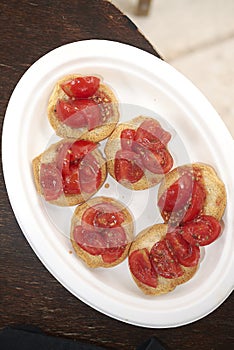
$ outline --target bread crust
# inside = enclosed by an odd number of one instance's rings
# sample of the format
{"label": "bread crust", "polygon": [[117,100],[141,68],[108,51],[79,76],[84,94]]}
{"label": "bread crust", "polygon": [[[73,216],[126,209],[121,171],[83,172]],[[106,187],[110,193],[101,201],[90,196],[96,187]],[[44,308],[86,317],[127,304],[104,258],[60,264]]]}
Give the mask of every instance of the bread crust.
{"label": "bread crust", "polygon": [[91,98],[97,100],[101,98],[102,102],[101,106],[108,116],[112,115],[105,121],[103,125],[89,131],[87,127],[77,128],[73,128],[61,122],[57,117],[55,111],[56,104],[59,98],[67,101],[68,97],[62,89],[61,90],[60,84],[67,81],[82,76],[77,74],[71,74],[62,78],[56,83],[51,95],[49,99],[47,111],[49,121],[51,125],[55,131],[57,135],[63,138],[72,138],[88,140],[94,142],[98,142],[106,138],[111,134],[119,120],[119,116],[118,101],[115,95],[109,86],[105,84],[101,83],[97,91]]}
{"label": "bread crust", "polygon": [[[73,206],[82,203],[95,194],[100,188],[103,184],[106,178],[107,174],[106,165],[106,161],[98,149],[94,149],[91,153],[96,159],[100,165],[101,173],[101,181],[100,185],[95,192],[91,193],[86,193],[65,195],[63,192],[56,200],[47,201],[50,203],[59,206]],[[32,165],[34,180],[37,192],[43,197],[42,189],[40,183],[40,168],[42,163],[50,163],[54,161],[58,152],[58,150],[63,144],[67,143],[71,144],[77,140],[74,139],[64,139],[50,146],[42,153],[33,159]]]}
{"label": "bread crust", "polygon": [[[88,267],[93,268],[102,267],[107,268],[115,266],[121,263],[128,256],[128,252],[132,241],[133,240],[134,224],[132,216],[129,210],[120,202],[108,197],[101,196],[95,197],[90,199],[81,205],[76,208],[73,215],[71,223],[70,238],[73,248],[77,256],[83,260]],[[104,262],[101,255],[94,255],[90,254],[79,246],[74,240],[73,232],[75,227],[76,226],[81,224],[81,219],[83,214],[88,208],[93,206],[99,203],[108,203],[112,204],[119,209],[124,216],[124,221],[121,226],[124,228],[127,237],[128,243],[122,255],[118,259],[111,263]]]}
{"label": "bread crust", "polygon": [[[184,283],[190,280],[194,275],[198,269],[198,265],[191,267],[187,267],[180,265],[183,271],[183,275],[177,278],[171,279],[162,277],[158,275],[158,283],[156,288],[147,285],[138,280],[132,273],[130,268],[130,272],[134,281],[144,294],[149,295],[159,295],[168,293],[173,290],[179,285]],[[129,253],[129,257],[135,250],[146,248],[149,252],[156,242],[157,242],[164,238],[167,232],[168,228],[168,224],[156,224],[152,226],[145,229],[139,233],[133,242],[130,248]]]}
{"label": "bread crust", "polygon": [[[143,122],[148,119],[156,121],[154,119],[149,117],[143,116],[138,116],[128,122],[119,124],[116,128],[114,132],[112,133],[107,141],[104,151],[106,156],[107,162],[107,169],[110,175],[116,180],[114,168],[115,158],[116,152],[121,149],[121,144],[120,137],[121,133],[124,129],[128,128],[136,130],[140,125]],[[146,169],[145,168],[143,177],[138,181],[134,183],[131,183],[127,181],[121,181],[122,185],[132,190],[142,190],[147,189],[156,185],[162,180],[165,175],[163,174],[154,174]]]}
{"label": "bread crust", "polygon": [[[194,163],[190,164],[187,164],[176,168],[166,174],[164,178],[159,187],[158,194],[158,200],[166,189],[171,186],[174,182],[178,180],[183,170],[194,170],[201,173],[202,177],[202,182],[206,192],[206,197],[204,205],[202,212],[203,215],[210,215],[214,217],[219,221],[221,220],[225,210],[227,201],[226,194],[225,186],[221,179],[218,177],[217,173],[212,166],[208,165],[204,163]],[[162,213],[161,214],[165,222],[169,219]]]}

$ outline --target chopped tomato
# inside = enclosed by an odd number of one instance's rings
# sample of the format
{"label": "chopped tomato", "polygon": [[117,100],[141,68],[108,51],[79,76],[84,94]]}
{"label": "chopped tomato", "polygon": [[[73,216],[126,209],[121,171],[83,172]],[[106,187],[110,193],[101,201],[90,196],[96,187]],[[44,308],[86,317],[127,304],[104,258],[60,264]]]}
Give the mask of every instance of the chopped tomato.
{"label": "chopped tomato", "polygon": [[102,258],[105,263],[112,263],[114,262],[121,257],[125,249],[125,247],[120,247],[116,248],[106,248],[102,254]]}
{"label": "chopped tomato", "polygon": [[173,159],[170,154],[165,147],[162,147],[155,151],[148,150],[146,149],[141,153],[141,157],[144,167],[150,171],[155,174],[164,174],[168,172],[169,172],[173,165]]}
{"label": "chopped tomato", "polygon": [[103,252],[104,246],[104,241],[102,237],[99,233],[94,230],[84,230],[81,225],[75,227],[73,232],[74,240],[79,246],[90,254],[93,255],[99,255]]}
{"label": "chopped tomato", "polygon": [[85,76],[83,77],[77,77],[75,78],[62,83],[61,87],[68,96],[81,99],[86,98],[93,96],[99,87],[100,81],[100,79],[94,76]]}
{"label": "chopped tomato", "polygon": [[67,194],[79,194],[81,193],[80,182],[79,174],[77,166],[72,166],[69,168],[69,172],[65,174],[63,174],[63,185],[64,193]]}
{"label": "chopped tomato", "polygon": [[150,259],[153,267],[157,274],[158,274],[165,278],[169,278],[170,279],[179,277],[183,275],[183,271],[176,257],[173,253],[173,252],[168,249],[167,243],[165,239],[162,239],[162,240],[155,243],[150,252]]}
{"label": "chopped tomato", "polygon": [[115,176],[117,181],[120,182],[123,180],[126,180],[130,182],[130,183],[134,183],[140,180],[144,174],[144,172],[142,169],[142,165],[141,161],[140,156],[133,152],[125,150],[121,150],[116,153],[114,167]]}
{"label": "chopped tomato", "polygon": [[101,110],[96,102],[90,99],[81,99],[75,100],[69,99],[71,100],[58,100],[56,106],[56,114],[59,120],[70,127],[75,128],[88,127],[88,130],[91,130],[96,127],[100,125],[102,120],[101,114]]}
{"label": "chopped tomato", "polygon": [[63,192],[62,179],[60,171],[57,168],[55,163],[51,163],[47,164],[48,163],[42,163],[40,169],[40,182],[42,190],[45,200],[49,201],[54,200],[56,200],[61,194]]}
{"label": "chopped tomato", "polygon": [[207,215],[201,215],[201,216],[189,222],[184,223],[181,227],[181,231],[183,238],[191,244],[195,245],[202,246],[208,245],[213,242],[219,237],[221,230],[221,225],[219,221],[215,218],[213,216]]}
{"label": "chopped tomato", "polygon": [[171,134],[163,129],[157,121],[151,120],[145,120],[138,128],[136,132],[135,139],[136,142],[144,146],[145,148],[153,150],[158,147],[158,143],[165,145],[169,142],[171,138]]}
{"label": "chopped tomato", "polygon": [[124,129],[121,133],[120,140],[121,138],[121,148],[124,150],[132,151],[132,146],[136,131],[132,129]]}
{"label": "chopped tomato", "polygon": [[166,234],[166,242],[168,247],[173,253],[176,257],[179,263],[184,266],[188,267],[195,266],[198,264],[200,256],[200,248],[187,242],[178,231],[174,231]]}
{"label": "chopped tomato", "polygon": [[87,209],[84,213],[82,217],[82,223],[85,225],[92,226],[100,228],[110,228],[120,226],[124,221],[124,216],[120,210],[116,207],[110,203],[100,203],[96,205]]}
{"label": "chopped tomato", "polygon": [[200,214],[201,211],[204,205],[204,204],[206,197],[206,193],[203,187],[200,183],[196,181],[194,184],[193,189],[192,198],[187,210],[182,220],[182,222],[190,221]]}
{"label": "chopped tomato", "polygon": [[83,158],[79,164],[79,175],[81,191],[83,192],[90,193],[95,192],[99,187],[101,183],[101,177],[102,179],[100,165],[96,159],[92,154],[88,153]]}
{"label": "chopped tomato", "polygon": [[153,268],[152,267],[150,259],[148,250],[145,248],[137,250],[136,250],[131,253],[129,257],[129,266],[130,270],[134,277],[140,281],[142,283],[151,287],[156,288],[158,283],[157,275]]}
{"label": "chopped tomato", "polygon": [[71,146],[68,152],[70,155],[70,162],[75,163],[76,163],[77,160],[80,160],[93,150],[97,148],[98,144],[87,140],[77,140],[79,141],[75,141]]}

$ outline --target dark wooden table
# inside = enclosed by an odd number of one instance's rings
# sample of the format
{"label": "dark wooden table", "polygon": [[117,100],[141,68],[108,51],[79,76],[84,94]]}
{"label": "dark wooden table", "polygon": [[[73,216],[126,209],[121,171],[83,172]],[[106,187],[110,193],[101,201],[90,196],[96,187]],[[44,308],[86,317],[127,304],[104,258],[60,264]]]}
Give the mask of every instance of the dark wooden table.
{"label": "dark wooden table", "polygon": [[[0,259],[0,275],[1,281],[0,294],[0,328],[7,325],[28,324],[40,327],[47,334],[75,339],[95,344],[111,349],[122,349],[131,350],[146,339],[153,335],[159,338],[170,349],[230,349],[233,342],[234,326],[234,296],[232,295],[216,310],[211,314],[203,319],[192,324],[174,329],[148,329],[126,324],[108,317],[94,310],[77,299],[58,283],[53,276],[49,273],[38,259],[24,237],[16,221],[7,197],[1,167],[0,182],[0,238],[1,242]],[[20,78],[30,65],[47,52],[63,44],[79,40],[96,38],[112,40],[131,44],[158,56],[158,54],[152,46],[140,33],[134,24],[108,1],[102,0],[73,0],[69,1],[43,0],[2,0],[0,4],[0,28],[1,38],[0,58],[1,80],[0,109],[1,129],[8,101],[15,86]]]}

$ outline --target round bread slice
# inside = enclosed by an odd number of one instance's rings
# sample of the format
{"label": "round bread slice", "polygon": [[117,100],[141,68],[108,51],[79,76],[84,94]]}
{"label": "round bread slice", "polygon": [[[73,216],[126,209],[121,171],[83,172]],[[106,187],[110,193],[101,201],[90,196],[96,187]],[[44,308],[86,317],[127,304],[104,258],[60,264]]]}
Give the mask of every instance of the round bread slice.
{"label": "round bread slice", "polygon": [[[88,267],[93,268],[102,267],[107,268],[115,266],[119,264],[127,257],[130,246],[133,239],[134,224],[132,216],[129,210],[123,204],[118,201],[111,198],[101,196],[90,199],[81,205],[76,208],[73,215],[71,223],[70,237],[72,245],[78,257],[82,259]],[[99,203],[108,203],[112,205],[123,215],[124,219],[123,223],[121,225],[125,232],[127,240],[127,243],[121,256],[112,262],[106,262],[102,260],[102,255],[93,255],[88,252],[78,245],[74,238],[74,231],[75,227],[81,225],[82,216],[87,209]]]}
{"label": "round bread slice", "polygon": [[[166,174],[164,178],[159,187],[158,194],[158,200],[165,191],[168,188],[176,181],[179,179],[184,170],[190,170],[194,169],[197,173],[197,174],[202,176],[202,183],[205,189],[206,193],[206,197],[204,205],[201,214],[205,215],[209,215],[215,217],[219,221],[221,220],[225,210],[226,206],[226,192],[224,184],[217,174],[213,167],[207,164],[203,163],[193,163],[191,164],[187,164],[176,168]],[[161,214],[165,222],[169,221],[162,211]]]}
{"label": "round bread slice", "polygon": [[77,128],[73,128],[65,124],[58,119],[56,113],[56,104],[59,99],[68,100],[69,98],[65,93],[60,86],[62,82],[63,83],[70,80],[82,76],[77,74],[72,74],[66,76],[62,78],[56,83],[52,93],[49,99],[47,111],[49,121],[51,125],[55,131],[57,135],[63,138],[73,138],[78,139],[89,140],[94,142],[98,142],[106,138],[111,134],[119,120],[119,115],[118,102],[116,96],[108,85],[101,83],[98,89],[95,93],[90,99],[91,99],[98,103],[101,110],[102,117],[103,121],[102,125],[90,130],[86,127]]}
{"label": "round bread slice", "polygon": [[[157,295],[164,294],[168,293],[173,290],[179,285],[184,283],[190,280],[194,275],[198,268],[198,265],[191,267],[187,267],[180,265],[183,271],[183,275],[179,277],[175,278],[165,278],[159,275],[157,277],[157,284],[155,288],[141,282],[132,272],[129,263],[129,267],[132,277],[136,284],[141,290],[144,294],[151,295]],[[147,228],[140,232],[132,243],[129,252],[129,258],[133,252],[142,249],[147,249],[149,253],[154,244],[164,238],[168,230],[168,224],[156,224]]]}
{"label": "round bread slice", "polygon": [[[106,178],[107,174],[106,165],[106,161],[102,155],[102,154],[96,147],[91,153],[95,158],[100,166],[101,176],[100,186],[96,190],[95,192],[88,193],[82,192],[79,194],[69,194],[61,193],[57,199],[46,201],[52,204],[59,206],[73,206],[82,203],[89,198],[95,194],[100,188],[103,184]],[[34,180],[37,192],[43,197],[43,190],[40,181],[40,170],[42,164],[47,164],[54,163],[58,154],[59,150],[65,144],[71,144],[77,140],[71,139],[64,139],[50,146],[42,153],[33,159],[32,164]]]}
{"label": "round bread slice", "polygon": [[[116,180],[115,173],[115,156],[117,151],[121,149],[121,141],[120,136],[122,131],[126,129],[132,129],[136,130],[144,121],[153,119],[155,122],[155,119],[145,116],[139,116],[125,123],[122,123],[117,126],[115,130],[110,136],[107,141],[104,151],[106,156],[107,162],[107,169],[110,175]],[[155,174],[144,168],[144,174],[142,178],[138,181],[134,183],[130,183],[129,181],[121,181],[122,185],[132,190],[143,190],[147,189],[156,185],[164,178],[165,174]]]}

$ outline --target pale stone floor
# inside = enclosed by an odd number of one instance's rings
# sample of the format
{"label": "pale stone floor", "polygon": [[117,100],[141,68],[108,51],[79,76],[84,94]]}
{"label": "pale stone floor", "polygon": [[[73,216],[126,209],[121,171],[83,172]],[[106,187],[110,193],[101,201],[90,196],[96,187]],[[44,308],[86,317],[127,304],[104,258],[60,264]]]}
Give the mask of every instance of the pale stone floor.
{"label": "pale stone floor", "polygon": [[138,28],[151,43],[164,59],[167,62],[181,72],[195,84],[203,93],[212,104],[230,131],[234,139],[234,0],[152,0],[149,14],[146,16],[136,16],[135,12],[136,6],[138,0],[110,0],[136,24]]}

